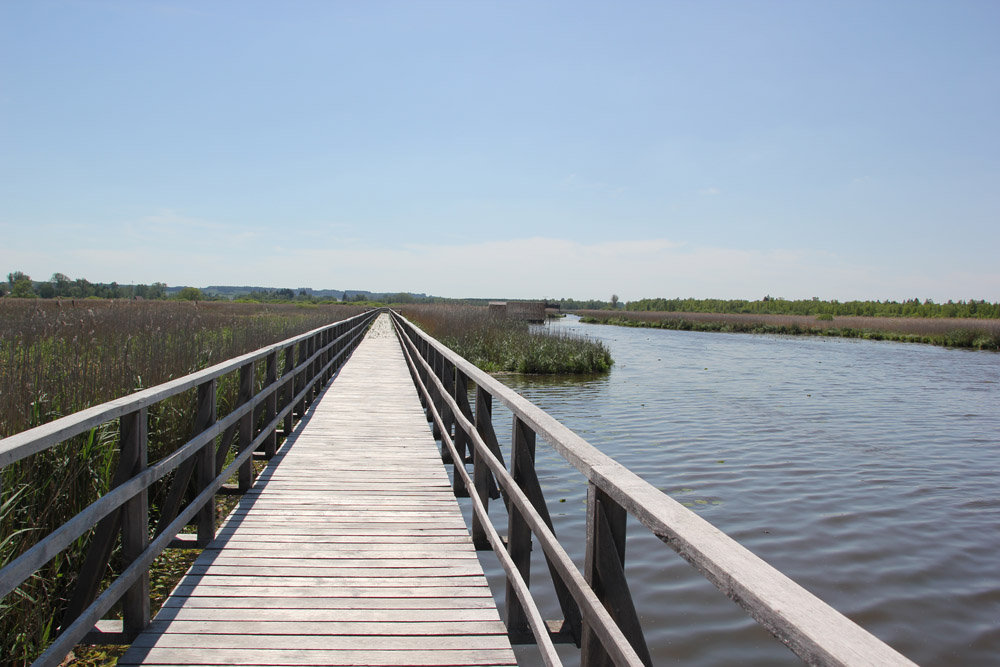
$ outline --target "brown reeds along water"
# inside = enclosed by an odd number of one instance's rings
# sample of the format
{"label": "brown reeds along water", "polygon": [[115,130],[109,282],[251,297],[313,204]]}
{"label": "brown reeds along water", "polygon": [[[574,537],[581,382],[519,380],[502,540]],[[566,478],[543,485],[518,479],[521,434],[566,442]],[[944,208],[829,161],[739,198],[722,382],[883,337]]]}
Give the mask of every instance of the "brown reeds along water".
{"label": "brown reeds along water", "polygon": [[[635,329],[581,324],[569,318],[558,326],[605,341],[617,362],[609,374],[583,380],[505,375],[506,382],[595,445],[709,521],[787,575],[917,663],[925,666],[996,665],[1000,654],[1000,388],[1000,353],[872,341]],[[631,518],[626,556],[627,573],[655,664],[712,665],[794,665],[802,662],[671,550]],[[540,440],[538,447],[539,472],[558,536],[581,566],[585,529],[585,484],[581,476]],[[546,618],[560,618],[538,545],[532,563],[532,591],[541,598]],[[510,414],[497,405],[494,419],[501,442],[509,441]],[[481,556],[502,602],[502,578],[491,552]],[[579,652],[566,646],[559,651],[572,664]],[[516,649],[527,662],[533,661],[531,647]],[[493,503],[497,518],[503,517],[501,503]]]}
{"label": "brown reeds along water", "polygon": [[[186,302],[81,300],[73,302],[0,298],[0,438],[83,409],[186,374],[362,312],[361,307]],[[38,542],[107,491],[117,464],[117,423],[113,421],[0,470],[0,565],[6,564]],[[29,664],[50,640],[89,547],[82,539],[56,556],[0,604],[0,664]],[[188,438],[196,406],[196,390],[189,390],[149,408],[149,461],[165,457]],[[219,417],[229,413],[238,395],[239,373],[234,371],[219,379],[217,392]],[[155,522],[169,483],[165,479],[150,487],[150,508]],[[265,364],[256,364],[258,387],[263,386]],[[174,556],[164,555],[157,562],[173,566]],[[111,568],[121,565],[115,556]]]}

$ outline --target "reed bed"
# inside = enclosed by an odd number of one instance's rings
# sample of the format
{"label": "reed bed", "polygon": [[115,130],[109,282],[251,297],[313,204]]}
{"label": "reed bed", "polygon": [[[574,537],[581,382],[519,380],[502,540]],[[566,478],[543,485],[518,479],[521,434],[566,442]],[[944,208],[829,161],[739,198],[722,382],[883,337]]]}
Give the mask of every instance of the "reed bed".
{"label": "reed bed", "polygon": [[[0,437],[5,437],[74,412],[172,379],[365,311],[358,307],[86,300],[73,306],[55,301],[0,299]],[[118,423],[112,422],[4,468],[0,481],[0,563],[7,564],[110,489],[109,484],[117,465]],[[23,585],[0,601],[0,654],[4,665],[30,664],[54,636],[89,544],[89,535],[55,557]],[[168,454],[187,439],[195,410],[195,391],[190,391],[149,408],[149,457],[152,462]],[[221,378],[218,390],[219,415],[228,414],[235,402],[239,380],[235,372]],[[170,478],[151,487],[150,502],[153,523]],[[166,552],[157,566],[169,570],[175,555]],[[257,378],[259,388],[264,380],[262,367]]]}
{"label": "reed bed", "polygon": [[416,305],[401,307],[402,313],[453,350],[487,372],[506,372],[532,374],[591,373],[607,371],[613,363],[609,350],[601,342],[563,334],[553,334],[541,327],[531,327],[525,322],[493,315],[485,307],[442,305]]}
{"label": "reed bed", "polygon": [[825,316],[706,313],[581,310],[576,312],[586,322],[624,326],[662,328],[666,329],[802,335],[815,335],[909,342],[990,350],[1000,350],[1000,320],[961,318],[902,318],[843,316]]}

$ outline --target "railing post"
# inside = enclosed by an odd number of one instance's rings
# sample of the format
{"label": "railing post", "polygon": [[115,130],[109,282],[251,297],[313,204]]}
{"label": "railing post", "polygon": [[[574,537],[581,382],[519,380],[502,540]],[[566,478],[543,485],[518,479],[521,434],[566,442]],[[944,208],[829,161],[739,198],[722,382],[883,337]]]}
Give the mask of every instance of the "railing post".
{"label": "railing post", "polygon": [[[442,355],[441,360],[440,378],[446,393],[450,396],[453,394],[455,381],[455,366]],[[449,403],[442,396],[440,400],[442,421],[448,435],[453,436],[455,420]],[[442,439],[442,461],[445,463],[451,463],[450,451],[444,446],[444,442]]]}
{"label": "railing post", "polygon": [[[426,359],[426,341],[421,337],[417,337],[415,347],[420,357]],[[422,385],[427,386],[427,374],[422,364],[417,363],[417,371]],[[421,391],[419,397],[422,406],[426,412],[428,409],[426,398]]]}
{"label": "railing post", "polygon": [[[284,360],[282,376],[282,398],[281,409],[283,409],[291,404],[295,394],[294,369],[294,345],[290,345],[284,349]],[[289,437],[293,428],[293,410],[289,410],[286,414],[283,421],[283,434],[285,438]]]}
{"label": "railing post", "polygon": [[[522,576],[526,586],[530,586],[530,558],[532,547],[532,534],[529,526],[516,506],[512,502],[508,508],[509,515],[508,530],[508,551],[514,564]],[[525,469],[534,467],[536,433],[515,415],[512,430],[511,464],[511,476],[522,490],[526,489],[525,478]],[[517,596],[509,577],[506,582],[505,603],[505,623],[509,635],[517,637],[530,637],[530,630],[524,609]]]}
{"label": "railing post", "polygon": [[[473,479],[476,492],[483,504],[484,508],[488,511],[490,497],[496,497],[493,492],[495,485],[491,472],[486,464],[484,454],[473,447],[474,468]],[[486,436],[487,432],[492,432],[492,395],[477,384],[476,391],[475,426],[478,432],[484,441],[488,441]],[[479,518],[477,512],[472,514],[472,539],[477,549],[485,550],[490,548],[485,528]]]}
{"label": "railing post", "polygon": [[[194,434],[200,433],[214,424],[217,418],[216,393],[218,381],[214,378],[198,386],[197,415]],[[193,457],[196,461],[195,494],[200,493],[211,485],[215,478],[215,443],[213,438]],[[215,505],[214,498],[210,498],[196,515],[197,531],[197,545],[203,549],[215,538]]]}
{"label": "railing post", "polygon": [[[301,341],[298,345],[297,362],[295,368],[295,377],[293,385],[293,397],[298,395],[302,391],[306,385],[306,381],[304,365],[308,355],[307,353],[308,345],[307,341]],[[300,419],[304,415],[307,403],[305,396],[296,403],[295,415]]]}
{"label": "railing post", "polygon": [[[311,374],[313,390],[311,393],[313,400],[318,397],[322,386],[322,379],[321,375],[322,363],[322,356],[320,353],[312,363],[310,374]],[[311,337],[311,356],[322,350],[322,333],[318,333]]]}
{"label": "railing post", "polygon": [[[143,489],[122,506],[122,552],[123,568],[127,567],[141,555],[149,543],[148,489]],[[150,624],[150,576],[148,570],[126,591],[122,598],[123,632],[128,636],[133,636],[144,630]],[[138,475],[147,467],[148,451],[148,413],[146,407],[124,416],[120,419],[122,457],[127,450],[135,460],[132,476]]]}
{"label": "railing post", "polygon": [[[587,531],[584,575],[586,580],[645,665],[651,666],[652,662],[624,573],[624,567],[627,513],[620,505],[593,483],[589,483],[587,505]],[[614,664],[587,622],[583,623],[581,667],[604,667]]]}
{"label": "railing post", "polygon": [[[476,393],[476,405],[475,422],[476,428],[486,446],[499,462],[504,465],[504,458],[499,446],[492,421],[492,395],[482,387],[477,384]],[[500,498],[503,494],[505,505],[507,502],[506,494],[499,489],[492,473],[486,467],[486,477],[485,482],[490,498],[495,499]],[[474,459],[478,462],[480,452],[474,452]]]}
{"label": "railing post", "polygon": [[324,386],[332,377],[332,366],[328,367],[332,358],[332,330],[328,328],[323,331],[322,338],[323,353],[322,357],[323,377]]}
{"label": "railing post", "polygon": [[[456,376],[454,390],[454,398],[459,407],[461,412],[469,422],[474,422],[474,417],[468,399],[468,376],[460,370],[456,369]],[[470,439],[465,430],[459,426],[456,430],[454,442],[459,459],[452,464],[465,467],[467,450],[471,450]],[[456,497],[469,497],[469,492],[457,471],[453,472],[453,490]]]}
{"label": "railing post", "polygon": [[[113,511],[97,523],[84,561],[80,568],[76,585],[66,605],[60,624],[60,632],[76,620],[97,596],[118,536],[122,530],[123,513],[120,509]],[[147,412],[143,409],[121,417],[120,424],[119,461],[110,488],[116,488],[135,476],[145,464],[145,439],[136,421],[141,421]],[[143,492],[125,503],[122,508],[130,508],[134,514],[141,513],[145,496]],[[139,540],[135,534],[135,526],[130,526],[128,538],[130,550]],[[148,534],[148,517],[147,526],[142,532],[144,537]],[[143,455],[141,462],[137,457]]]}
{"label": "railing post", "polygon": [[[269,392],[265,403],[265,424],[270,424],[274,419],[277,413],[277,403],[278,389],[275,385],[277,378],[277,351],[269,354],[266,359],[265,384],[264,391]],[[270,430],[263,443],[264,456],[268,459],[272,458],[276,452],[276,427]]]}
{"label": "railing post", "polygon": [[[338,342],[335,343],[333,351],[335,356],[341,352],[345,347],[347,343],[344,341],[339,339],[347,330],[346,326],[342,323],[335,328],[334,334]],[[342,356],[337,359],[332,370],[335,372],[339,370],[343,362],[343,358]]]}
{"label": "railing post", "polygon": [[315,388],[314,381],[315,367],[315,363],[308,360],[313,356],[315,349],[315,336],[310,336],[304,342],[306,347],[305,358],[306,361],[303,373],[304,377],[303,389],[307,389],[304,398],[304,403],[307,409],[313,403]]}
{"label": "railing post", "polygon": [[[439,393],[436,384],[428,377],[428,388],[431,392],[433,400],[433,410],[427,409],[427,416],[432,425],[432,435],[434,439],[443,441],[443,437],[441,431],[433,417],[434,411],[439,415],[443,415],[443,399]],[[428,345],[428,360],[435,376],[440,377],[441,373],[441,357],[437,350]]]}
{"label": "railing post", "polygon": [[[240,367],[239,376],[240,385],[238,402],[238,406],[242,406],[251,401],[253,397],[255,376],[255,362],[251,362]],[[253,410],[249,410],[239,421],[239,427],[238,438],[239,442],[238,451],[241,453],[250,446],[254,438],[254,429]],[[245,493],[252,485],[253,462],[250,456],[238,469],[238,483],[240,492]]]}

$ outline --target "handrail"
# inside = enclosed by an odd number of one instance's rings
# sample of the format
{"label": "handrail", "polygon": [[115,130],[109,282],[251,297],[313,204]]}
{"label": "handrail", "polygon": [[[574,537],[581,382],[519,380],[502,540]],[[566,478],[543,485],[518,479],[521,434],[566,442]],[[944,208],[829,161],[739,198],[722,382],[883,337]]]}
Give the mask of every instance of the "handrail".
{"label": "handrail", "polygon": [[[445,390],[442,382],[424,358],[418,359],[431,384],[417,383],[429,400],[428,407],[449,447],[452,461],[460,460],[460,456],[433,400],[430,391],[431,386],[452,407],[457,423],[474,443],[476,461],[483,460],[537,536],[547,558],[555,565],[574,598],[594,624],[601,637],[617,655],[616,663],[637,666],[644,665],[642,661],[576,567],[523,490],[517,487],[502,463],[495,457],[474,425],[461,413],[458,403]],[[471,496],[479,521],[490,537],[496,532],[489,520],[484,498],[476,493],[476,485],[462,466],[456,466],[455,471],[461,475]],[[544,649],[543,657],[548,657],[547,652],[551,646],[551,640],[544,625],[532,624],[532,633]],[[533,600],[522,598],[519,589],[524,577],[517,571],[515,584],[521,604],[528,606],[532,616],[538,612]],[[491,537],[490,541],[510,578],[510,557]],[[409,338],[401,338],[408,361],[417,350]]]}
{"label": "handrail", "polygon": [[342,323],[365,317],[372,318],[372,313],[364,313],[332,325],[327,325],[246,354],[233,358],[174,380],[85,409],[28,430],[0,439],[0,468],[87,431],[96,426],[193,388],[209,380],[236,370],[248,363],[259,360],[307,340]]}
{"label": "handrail", "polygon": [[[415,384],[427,395],[426,405],[444,442],[452,441],[451,426],[455,428],[454,440],[472,444],[476,482],[470,493],[487,506],[493,478],[501,485],[514,528],[515,516],[526,521],[547,555],[555,584],[558,576],[579,604],[583,617],[582,664],[636,664],[622,652],[631,647],[648,662],[648,655],[624,576],[625,513],[631,514],[808,664],[855,666],[911,665],[915,664],[812,594],[715,527],[591,445],[561,423],[406,320],[398,312],[391,315],[406,349],[416,351],[420,363],[411,366]],[[552,561],[555,551],[533,465],[533,439],[537,433],[588,479],[586,574],[587,592],[576,590],[579,571],[569,560],[569,571]],[[497,447],[490,446],[492,397],[504,404],[514,414],[511,472],[507,471]],[[601,620],[582,600],[594,594],[609,610],[628,641],[624,647],[618,637],[611,644]],[[465,467],[461,448],[446,455],[455,464],[456,480]],[[475,424],[466,395],[469,380],[476,384]],[[482,530],[478,513],[473,518],[473,538]],[[524,483],[511,477],[524,467]],[[511,529],[508,548],[513,551],[515,531]],[[530,439],[532,447],[524,448],[524,438]],[[527,565],[522,563],[521,574],[527,574]]]}
{"label": "handrail", "polygon": [[[12,591],[66,547],[95,527],[94,537],[55,641],[32,664],[41,667],[59,664],[68,653],[120,599],[123,604],[123,633],[132,637],[150,624],[149,566],[191,519],[197,519],[199,547],[214,539],[214,495],[232,475],[239,473],[240,492],[249,488],[251,457],[259,447],[273,457],[279,424],[286,438],[291,433],[293,416],[303,417],[305,409],[350,355],[379,311],[370,311],[232,359],[172,381],[88,409],[0,441],[0,469],[105,423],[119,418],[121,432],[119,466],[110,490],[0,570],[0,598]],[[191,439],[153,465],[146,465],[148,407],[192,388],[198,389],[198,413]],[[238,370],[240,374],[240,394],[237,405],[225,418],[216,419],[216,390],[218,378]],[[153,483],[176,470],[153,540],[149,539],[148,489]],[[120,531],[125,569],[100,596],[97,590]],[[255,363],[266,361],[266,381],[261,391],[254,391]],[[231,447],[238,428],[239,446],[234,460],[222,471],[222,460]],[[179,508],[193,475],[196,496],[183,510]],[[285,352],[282,376],[277,378],[278,352]],[[260,429],[255,422],[262,414],[266,422]]]}

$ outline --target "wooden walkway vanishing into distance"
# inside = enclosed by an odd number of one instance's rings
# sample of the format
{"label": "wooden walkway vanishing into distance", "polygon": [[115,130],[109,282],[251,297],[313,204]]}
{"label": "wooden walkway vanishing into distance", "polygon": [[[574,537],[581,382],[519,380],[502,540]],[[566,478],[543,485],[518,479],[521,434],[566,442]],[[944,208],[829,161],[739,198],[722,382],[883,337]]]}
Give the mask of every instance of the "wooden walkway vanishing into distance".
{"label": "wooden walkway vanishing into distance", "polygon": [[[545,667],[563,665],[556,643],[576,644],[581,667],[650,667],[662,657],[676,659],[664,645],[651,652],[630,592],[626,566],[627,521],[635,521],[695,568],[807,664],[835,667],[912,667],[912,662],[688,509],[587,442],[572,430],[411,323],[398,312],[382,309],[356,315],[0,440],[0,471],[59,447],[74,447],[101,428],[116,434],[117,462],[105,493],[0,568],[0,602],[18,598],[20,586],[81,538],[89,541],[65,604],[51,625],[56,634],[32,667],[59,667],[77,644],[131,644],[119,665],[514,665],[512,644],[533,643]],[[578,471],[588,491],[582,572],[555,532],[581,528],[553,524],[534,456],[538,440]],[[165,550],[195,545],[205,550],[156,616],[151,620],[150,567]],[[149,439],[164,437],[154,414],[177,401],[190,405],[189,440],[149,461]],[[477,558],[476,549],[492,549],[505,575],[504,601],[498,612]],[[243,495],[221,528],[216,528],[216,495]],[[513,417],[508,444],[499,442],[494,425],[494,403]],[[531,587],[544,589],[560,609],[542,615]],[[550,575],[531,578],[533,549]],[[256,481],[252,477],[253,456],[271,461]],[[468,530],[456,496],[472,511]],[[219,399],[239,387],[234,402]]]}
{"label": "wooden walkway vanishing into distance", "polygon": [[334,380],[319,397],[301,430],[297,429],[247,493],[148,628],[135,641],[118,664],[191,665],[514,665],[515,658],[400,348],[387,316],[383,314]]}

